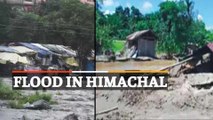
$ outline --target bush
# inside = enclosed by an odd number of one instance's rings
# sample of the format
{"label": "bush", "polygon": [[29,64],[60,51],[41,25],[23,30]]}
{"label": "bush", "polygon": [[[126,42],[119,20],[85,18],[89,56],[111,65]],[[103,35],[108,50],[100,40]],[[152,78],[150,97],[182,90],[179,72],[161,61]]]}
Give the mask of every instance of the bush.
{"label": "bush", "polygon": [[36,92],[36,93],[28,96],[23,99],[25,101],[31,103],[35,102],[35,101],[43,99],[44,100],[48,102],[52,101],[51,100],[51,96],[52,98],[51,94],[41,94],[38,92]]}
{"label": "bush", "polygon": [[20,97],[21,93],[19,91],[15,91],[13,90],[7,85],[2,82],[2,80],[0,80],[0,99],[8,100],[13,99],[18,99]]}
{"label": "bush", "polygon": [[22,109],[23,107],[23,103],[19,102],[21,101],[15,100],[11,100],[13,101],[9,101],[9,104],[11,108]]}
{"label": "bush", "polygon": [[42,99],[46,101],[51,104],[57,103],[51,100],[52,97],[51,94],[40,94],[39,92],[35,92],[37,93],[27,96],[23,96],[19,99],[15,100],[11,100],[9,103],[12,109],[13,108],[19,109],[23,108],[23,105],[27,103],[33,104],[32,103],[34,102]]}
{"label": "bush", "polygon": [[51,100],[52,98],[51,94],[47,94],[36,92],[35,94],[27,95],[29,96],[23,95],[19,92],[21,91],[13,90],[7,85],[2,82],[2,80],[0,80],[0,99],[8,100],[12,100],[8,102],[10,103],[8,104],[12,107],[10,108],[15,108],[19,109],[23,108],[23,104],[28,103],[28,102],[32,104],[34,102],[38,100],[41,100],[42,99],[50,103],[51,104],[56,104],[56,102]]}
{"label": "bush", "polygon": [[113,48],[112,48],[114,52],[120,52],[124,49],[125,45],[125,41],[123,40],[114,40],[113,43]]}

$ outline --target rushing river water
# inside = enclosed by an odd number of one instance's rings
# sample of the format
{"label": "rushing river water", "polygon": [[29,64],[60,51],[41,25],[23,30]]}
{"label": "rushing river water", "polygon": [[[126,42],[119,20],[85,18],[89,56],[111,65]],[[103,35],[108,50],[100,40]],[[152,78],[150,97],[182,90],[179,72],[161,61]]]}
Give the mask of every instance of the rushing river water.
{"label": "rushing river water", "polygon": [[[44,93],[48,93],[52,95],[52,99],[58,103],[56,104],[51,105],[52,109],[44,110],[40,110],[20,109],[13,109],[9,107],[7,107],[8,101],[4,100],[0,100],[0,120],[22,120],[22,117],[25,116],[31,120],[62,120],[67,116],[74,113],[74,114],[78,116],[79,120],[90,120],[94,119],[94,90],[48,90]],[[21,93],[26,95],[31,94],[35,94],[36,91],[32,90],[22,90]],[[0,78],[2,81],[9,85],[12,85],[12,80],[9,78]],[[38,91],[40,92],[44,92],[45,91]]]}

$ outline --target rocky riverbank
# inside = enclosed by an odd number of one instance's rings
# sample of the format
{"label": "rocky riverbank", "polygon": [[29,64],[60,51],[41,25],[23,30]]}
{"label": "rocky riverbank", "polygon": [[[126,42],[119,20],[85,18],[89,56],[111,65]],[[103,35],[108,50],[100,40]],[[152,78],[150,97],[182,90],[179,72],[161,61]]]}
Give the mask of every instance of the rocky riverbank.
{"label": "rocky riverbank", "polygon": [[[0,100],[0,119],[3,120],[93,120],[94,118],[94,91],[92,90],[48,90],[44,92],[52,95],[52,99],[57,103],[55,104],[51,104],[51,109],[44,110],[40,110],[20,109],[12,109],[9,105],[7,100]],[[35,93],[37,91],[29,90],[22,90],[21,93],[27,95]],[[12,83],[10,78],[3,78],[3,82],[4,82],[9,85],[13,84]],[[44,91],[40,91],[38,92],[42,92]]]}

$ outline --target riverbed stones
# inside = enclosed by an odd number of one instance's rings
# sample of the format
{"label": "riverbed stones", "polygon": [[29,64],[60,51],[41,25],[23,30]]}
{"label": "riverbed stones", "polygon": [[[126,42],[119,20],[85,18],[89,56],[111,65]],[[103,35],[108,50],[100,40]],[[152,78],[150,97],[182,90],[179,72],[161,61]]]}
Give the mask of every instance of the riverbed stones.
{"label": "riverbed stones", "polygon": [[24,108],[27,109],[33,109],[38,110],[47,109],[51,109],[51,107],[47,101],[43,100],[40,100],[36,101],[31,104],[28,103],[24,104]]}
{"label": "riverbed stones", "polygon": [[74,113],[70,114],[63,118],[65,119],[62,120],[79,120],[79,116]]}
{"label": "riverbed stones", "polygon": [[193,85],[191,86],[198,85],[202,85],[209,84],[213,83],[213,74],[211,73],[199,73],[195,74],[189,74],[185,75],[185,80],[186,78],[188,82],[189,80],[189,84]]}

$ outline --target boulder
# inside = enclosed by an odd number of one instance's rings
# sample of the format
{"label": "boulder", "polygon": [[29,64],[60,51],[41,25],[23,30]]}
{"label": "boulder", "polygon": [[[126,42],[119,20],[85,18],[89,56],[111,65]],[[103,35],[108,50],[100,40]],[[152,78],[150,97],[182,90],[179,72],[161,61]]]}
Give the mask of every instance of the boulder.
{"label": "boulder", "polygon": [[21,120],[32,120],[34,119],[30,119],[29,116],[25,115],[23,115]]}
{"label": "boulder", "polygon": [[62,120],[79,120],[78,117],[79,116],[74,113],[68,115]]}
{"label": "boulder", "polygon": [[51,107],[48,102],[42,99],[43,100],[39,100],[32,103],[33,104],[28,103],[24,104],[24,108],[27,109],[33,109],[38,110],[47,109],[51,109]]}
{"label": "boulder", "polygon": [[188,82],[189,80],[189,82],[192,86],[195,85],[202,85],[209,84],[213,83],[213,74],[211,73],[199,73],[195,74],[189,74],[185,75],[185,78]]}

